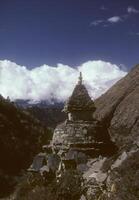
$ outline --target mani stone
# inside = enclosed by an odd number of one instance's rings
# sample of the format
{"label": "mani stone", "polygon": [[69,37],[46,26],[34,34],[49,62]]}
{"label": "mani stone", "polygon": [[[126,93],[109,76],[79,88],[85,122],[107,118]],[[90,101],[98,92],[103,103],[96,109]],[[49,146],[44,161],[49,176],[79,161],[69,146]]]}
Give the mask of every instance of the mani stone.
{"label": "mani stone", "polygon": [[93,144],[101,144],[108,141],[110,139],[109,138],[108,134],[103,131],[101,126],[99,122],[93,118],[93,113],[96,109],[94,102],[89,95],[87,90],[83,83],[82,78],[82,74],[80,73],[79,81],[75,87],[71,96],[64,106],[64,110],[68,115],[68,119],[64,122],[60,124],[55,128],[53,137],[52,141],[52,145],[54,149],[68,149],[66,150],[72,149],[75,151],[84,152],[87,150],[89,151],[94,149],[97,150],[97,148],[93,146],[95,145]]}

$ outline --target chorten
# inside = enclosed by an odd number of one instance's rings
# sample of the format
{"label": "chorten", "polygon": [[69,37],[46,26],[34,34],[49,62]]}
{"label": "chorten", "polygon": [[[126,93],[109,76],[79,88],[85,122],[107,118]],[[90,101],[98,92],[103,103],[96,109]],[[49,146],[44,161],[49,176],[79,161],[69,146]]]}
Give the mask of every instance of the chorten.
{"label": "chorten", "polygon": [[65,104],[63,111],[67,113],[68,115],[67,120],[60,124],[55,128],[53,136],[52,143],[53,148],[59,150],[57,151],[65,152],[65,150],[70,151],[78,152],[89,153],[96,155],[96,154],[99,155],[101,150],[105,147],[106,147],[110,140],[109,135],[107,131],[103,130],[103,128],[99,122],[93,118],[93,112],[94,112],[96,108],[94,102],[89,95],[87,90],[83,82],[82,74],[80,73],[79,79],[73,91],[71,96]]}

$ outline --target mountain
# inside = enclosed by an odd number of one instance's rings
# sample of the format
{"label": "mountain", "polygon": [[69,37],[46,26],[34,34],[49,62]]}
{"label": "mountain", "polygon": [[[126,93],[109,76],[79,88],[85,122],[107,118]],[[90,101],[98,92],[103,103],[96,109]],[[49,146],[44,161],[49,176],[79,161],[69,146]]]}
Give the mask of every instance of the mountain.
{"label": "mountain", "polygon": [[120,148],[139,142],[139,65],[137,65],[130,71],[128,75],[119,81],[103,95],[95,101],[95,103],[97,108],[94,116],[102,122],[105,126],[109,128],[109,132],[112,139],[119,147]]}
{"label": "mountain", "polygon": [[61,102],[59,102],[55,99],[51,99],[51,101],[46,100],[42,100],[38,101],[27,99],[16,99],[14,102],[16,105],[22,108],[38,107],[42,108],[51,107],[60,107],[60,106],[64,104]]}
{"label": "mountain", "polygon": [[61,102],[57,102],[54,98],[52,102],[45,101],[41,101],[35,102],[28,100],[23,100],[19,99],[21,100],[16,100],[15,103],[19,108],[23,109],[28,112],[41,122],[43,125],[51,128],[55,128],[57,124],[65,120],[66,118],[66,114],[63,112],[62,111],[64,105],[65,104]]}
{"label": "mountain", "polygon": [[5,193],[7,194],[10,191],[14,184],[13,185],[14,181],[13,178],[21,173],[21,170],[26,169],[30,164],[32,160],[34,155],[39,151],[43,143],[47,143],[48,130],[44,127],[42,125],[39,121],[30,115],[27,111],[23,111],[17,107],[14,103],[12,103],[8,100],[4,99],[1,95],[0,98],[0,196]]}

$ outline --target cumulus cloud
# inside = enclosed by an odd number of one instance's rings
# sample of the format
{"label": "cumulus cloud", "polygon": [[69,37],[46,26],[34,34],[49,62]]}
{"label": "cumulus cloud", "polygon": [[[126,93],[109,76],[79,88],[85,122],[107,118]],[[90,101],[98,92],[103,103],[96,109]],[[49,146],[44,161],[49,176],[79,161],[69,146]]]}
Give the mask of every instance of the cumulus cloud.
{"label": "cumulus cloud", "polygon": [[107,19],[108,22],[112,23],[116,23],[122,21],[121,17],[119,16],[114,16],[112,17]]}
{"label": "cumulus cloud", "polygon": [[[139,14],[139,10],[135,8],[132,6],[128,6],[127,9],[127,13],[117,16],[119,15],[116,16],[113,16],[106,19],[101,19],[95,20],[90,23],[90,26],[96,26],[101,25],[103,27],[107,27],[111,25],[111,24],[115,24],[119,22],[123,22],[130,18],[132,15],[130,14]],[[108,9],[104,6],[101,6],[100,9],[102,10],[106,10]]]}
{"label": "cumulus cloud", "polygon": [[59,101],[64,101],[70,96],[73,89],[78,80],[79,72],[80,70],[83,74],[84,84],[86,85],[92,98],[96,98],[107,90],[117,81],[126,75],[126,72],[116,65],[109,62],[105,62],[100,60],[94,61],[90,61],[86,62],[79,66],[73,68],[67,65],[59,64],[55,67],[49,66],[45,64],[39,67],[34,68],[30,70],[25,66],[21,66],[8,60],[3,60],[5,61],[0,61],[0,93],[6,98],[8,95],[12,100],[19,99],[27,99],[39,101],[40,100],[46,100],[51,101],[52,97]]}
{"label": "cumulus cloud", "polygon": [[131,13],[135,14],[139,13],[139,10],[135,9],[133,6],[129,6],[127,9],[127,11],[129,14],[133,14]]}
{"label": "cumulus cloud", "polygon": [[102,20],[96,20],[90,23],[90,26],[94,26],[103,25],[103,27],[106,27],[110,25],[111,24],[117,23],[123,21],[122,17],[118,16],[114,16],[109,18],[105,20],[100,19]]}

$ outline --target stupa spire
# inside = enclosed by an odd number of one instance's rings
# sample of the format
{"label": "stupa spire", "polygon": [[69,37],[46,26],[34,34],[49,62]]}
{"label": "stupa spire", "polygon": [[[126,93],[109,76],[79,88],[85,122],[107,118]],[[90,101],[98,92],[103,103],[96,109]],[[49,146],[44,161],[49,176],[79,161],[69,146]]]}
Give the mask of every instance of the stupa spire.
{"label": "stupa spire", "polygon": [[82,72],[80,72],[78,83],[80,85],[82,85],[83,80],[82,76]]}
{"label": "stupa spire", "polygon": [[82,73],[80,71],[79,80],[78,78],[78,83],[75,87],[72,93],[72,94],[66,103],[64,107],[64,111],[70,115],[69,119],[78,120],[92,120],[92,114],[95,110],[96,109],[93,101],[89,95],[87,90],[83,83]]}

